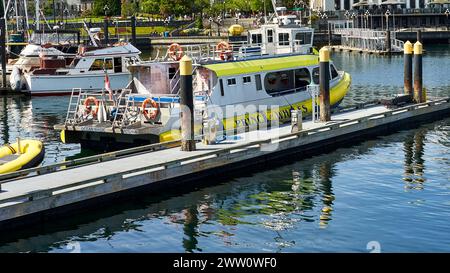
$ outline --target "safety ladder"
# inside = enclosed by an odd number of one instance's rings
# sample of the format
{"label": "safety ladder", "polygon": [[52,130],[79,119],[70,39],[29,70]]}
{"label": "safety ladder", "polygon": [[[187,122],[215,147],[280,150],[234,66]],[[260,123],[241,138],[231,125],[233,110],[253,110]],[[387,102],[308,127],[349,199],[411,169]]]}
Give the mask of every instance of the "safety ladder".
{"label": "safety ladder", "polygon": [[311,85],[307,87],[307,89],[311,97],[312,105],[312,121],[315,122],[316,122],[320,120],[320,104],[318,103],[319,101],[319,86],[315,85]]}
{"label": "safety ladder", "polygon": [[130,104],[134,105],[134,100],[130,100],[129,97],[132,91],[131,89],[123,89],[117,100],[117,102],[116,113],[115,113],[112,125],[113,129],[118,127],[121,128],[127,125],[127,120],[124,118],[127,116],[129,109]]}
{"label": "safety ladder", "polygon": [[65,125],[73,124],[79,122],[78,117],[79,105],[81,100],[82,92],[81,88],[73,88],[72,91],[70,99],[66,116]]}

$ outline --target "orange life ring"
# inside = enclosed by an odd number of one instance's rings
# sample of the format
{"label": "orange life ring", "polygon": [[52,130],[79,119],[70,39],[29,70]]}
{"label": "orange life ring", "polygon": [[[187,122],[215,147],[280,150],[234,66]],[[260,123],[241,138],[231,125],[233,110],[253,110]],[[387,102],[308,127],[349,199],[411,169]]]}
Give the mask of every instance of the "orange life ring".
{"label": "orange life ring", "polygon": [[174,60],[177,61],[181,60],[181,59],[183,56],[183,50],[181,46],[177,43],[174,43],[170,45],[168,51],[169,56]]}
{"label": "orange life ring", "polygon": [[92,112],[91,103],[92,101],[95,104],[96,108],[93,112],[93,116],[96,116],[99,110],[99,101],[94,97],[91,96],[85,99],[84,105],[86,110],[85,111],[87,115],[91,113]]}
{"label": "orange life ring", "polygon": [[[144,100],[142,104],[142,112],[144,116],[147,120],[155,120],[158,116],[160,110],[157,103],[152,99],[150,98],[148,98]],[[149,102],[153,108],[155,108],[156,109],[150,111],[146,110],[146,107]]]}
{"label": "orange life ring", "polygon": [[232,55],[232,48],[230,44],[224,41],[221,42],[216,45],[216,52],[220,53],[219,57],[220,55],[221,60],[227,60],[231,59]]}

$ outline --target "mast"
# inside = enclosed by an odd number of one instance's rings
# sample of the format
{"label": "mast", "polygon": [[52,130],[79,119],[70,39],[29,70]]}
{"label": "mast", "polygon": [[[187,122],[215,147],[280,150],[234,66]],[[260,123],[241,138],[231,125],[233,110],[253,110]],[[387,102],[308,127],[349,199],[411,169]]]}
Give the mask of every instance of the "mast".
{"label": "mast", "polygon": [[[40,28],[40,14],[39,10],[40,10],[39,6],[40,4],[40,0],[35,0],[35,29],[37,32]],[[27,0],[23,0],[25,1]]]}

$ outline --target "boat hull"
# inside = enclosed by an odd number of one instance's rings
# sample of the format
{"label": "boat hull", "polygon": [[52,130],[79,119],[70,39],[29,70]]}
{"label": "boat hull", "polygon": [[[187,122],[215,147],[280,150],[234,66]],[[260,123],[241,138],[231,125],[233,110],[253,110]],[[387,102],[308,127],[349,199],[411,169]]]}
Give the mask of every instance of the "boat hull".
{"label": "boat hull", "polygon": [[[73,88],[80,88],[84,90],[99,90],[104,89],[105,83],[105,74],[87,74],[85,75],[25,75],[26,85],[27,90],[23,90],[23,92],[33,95],[60,95],[71,94]],[[130,80],[131,74],[127,72],[121,73],[108,74],[110,85],[112,89],[120,89],[126,87]]]}
{"label": "boat hull", "polygon": [[[3,174],[25,169],[35,167],[39,165],[42,161],[45,154],[45,150],[44,146],[41,141],[35,140],[20,140],[20,155],[16,159],[12,160],[0,165],[0,174]],[[16,155],[19,148],[18,142],[10,145],[5,145],[2,147],[0,147],[0,160],[8,156],[12,155]]]}

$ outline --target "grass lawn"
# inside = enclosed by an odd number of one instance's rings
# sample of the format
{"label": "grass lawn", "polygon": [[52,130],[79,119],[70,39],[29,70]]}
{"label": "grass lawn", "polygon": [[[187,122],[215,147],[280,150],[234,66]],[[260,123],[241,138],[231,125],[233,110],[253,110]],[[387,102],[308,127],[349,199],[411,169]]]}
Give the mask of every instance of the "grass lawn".
{"label": "grass lawn", "polygon": [[[174,27],[169,27],[157,26],[155,27],[136,27],[136,35],[139,36],[143,36],[148,35],[154,32],[160,34],[166,31],[171,31],[175,29]],[[114,27],[110,27],[108,28],[109,34],[110,36],[114,36],[117,35],[117,31],[118,31],[120,36],[127,35],[131,35],[131,26],[129,27],[120,27],[118,28]],[[85,29],[80,29],[82,36],[87,36],[85,31],[83,30]],[[103,29],[102,27],[102,31],[103,33]]]}

